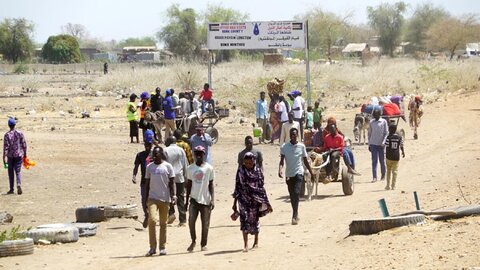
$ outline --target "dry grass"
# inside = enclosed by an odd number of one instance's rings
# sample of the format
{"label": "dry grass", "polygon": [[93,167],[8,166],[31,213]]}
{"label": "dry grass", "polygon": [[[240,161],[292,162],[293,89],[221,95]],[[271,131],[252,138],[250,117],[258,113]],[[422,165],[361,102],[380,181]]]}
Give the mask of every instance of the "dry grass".
{"label": "dry grass", "polygon": [[[462,62],[422,62],[411,59],[381,59],[378,64],[364,67],[348,62],[330,65],[311,62],[311,94],[312,100],[320,99],[322,105],[331,109],[358,106],[373,95],[400,94],[422,94],[427,102],[444,99],[451,93],[457,91],[479,91],[479,78],[478,61],[471,60]],[[0,89],[4,90],[9,88],[28,87],[32,89],[49,89],[61,90],[65,94],[91,94],[101,91],[109,95],[127,94],[134,92],[138,94],[143,91],[151,92],[159,85],[162,89],[173,88],[179,91],[190,89],[199,91],[208,79],[208,69],[205,64],[193,63],[174,63],[167,66],[150,66],[139,64],[110,64],[110,75],[100,75],[101,63],[56,66],[39,64],[28,69],[56,71],[63,75],[9,75],[0,81]],[[260,91],[266,91],[266,83],[275,77],[286,80],[284,90],[289,91],[296,89],[301,90],[306,98],[305,64],[288,64],[264,67],[261,62],[237,61],[236,62],[219,64],[212,67],[212,83],[215,98],[220,101],[220,106],[230,103],[235,104],[242,114],[253,113],[254,103]],[[47,110],[55,104],[43,104],[43,109]],[[89,74],[85,74],[85,70],[94,71]],[[10,67],[2,66],[3,71]],[[115,105],[107,103],[108,108]],[[83,107],[79,103],[74,107]]]}

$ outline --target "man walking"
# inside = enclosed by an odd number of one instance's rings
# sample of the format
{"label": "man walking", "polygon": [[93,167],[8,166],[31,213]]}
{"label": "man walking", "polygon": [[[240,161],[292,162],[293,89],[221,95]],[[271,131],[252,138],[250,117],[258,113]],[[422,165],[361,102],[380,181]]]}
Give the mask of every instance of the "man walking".
{"label": "man walking", "polygon": [[13,118],[8,118],[8,125],[10,129],[4,136],[3,159],[4,167],[8,167],[9,187],[10,188],[7,194],[14,194],[14,176],[16,175],[17,190],[17,194],[20,195],[22,194],[21,181],[21,169],[23,158],[27,158],[27,147],[25,139],[23,133],[15,129],[16,124],[16,120]]}
{"label": "man walking", "polygon": [[263,158],[262,153],[260,150],[256,149],[253,148],[253,138],[250,136],[246,136],[245,139],[245,149],[240,152],[239,152],[237,160],[239,169],[243,164],[245,154],[249,152],[253,153],[255,157],[256,164],[263,172]]}
{"label": "man walking", "polygon": [[[164,151],[166,159],[173,167],[175,174],[175,179],[177,202],[177,207],[179,214],[179,226],[185,226],[186,222],[186,217],[185,198],[184,200],[185,192],[185,178],[187,166],[187,160],[186,156],[185,151],[176,144],[176,138],[172,136],[172,137],[167,138],[165,143],[166,147]],[[175,209],[174,205],[170,205],[168,221],[168,224],[172,224],[176,218],[175,213]]]}
{"label": "man walking", "polygon": [[126,112],[127,119],[129,123],[130,130],[129,134],[131,141],[132,144],[134,142],[132,138],[136,137],[136,142],[139,143],[139,136],[138,132],[139,132],[138,122],[137,122],[139,118],[138,113],[138,107],[135,101],[138,96],[136,94],[132,93],[129,98],[129,102],[127,103]]}
{"label": "man walking", "polygon": [[283,123],[281,130],[280,141],[279,140],[281,146],[289,140],[289,133],[292,128],[297,128],[295,129],[300,130],[300,126],[299,122],[295,121],[294,120],[294,116],[292,112],[288,113],[288,122]]}
{"label": "man walking", "polygon": [[285,172],[286,176],[286,182],[288,186],[288,190],[293,211],[292,218],[292,225],[297,225],[299,220],[298,213],[299,201],[301,188],[304,180],[304,169],[303,164],[307,168],[313,180],[314,175],[308,162],[306,148],[303,143],[298,142],[298,131],[295,127],[290,130],[290,141],[283,144],[280,149],[281,158],[280,161],[278,174],[280,178],[283,178],[284,163],[286,160],[286,168]]}
{"label": "man walking", "polygon": [[206,251],[211,212],[214,208],[214,187],[213,183],[214,175],[213,167],[204,161],[205,153],[205,148],[200,145],[194,148],[195,163],[188,166],[187,171],[187,183],[186,187],[187,191],[186,200],[186,206],[189,210],[189,226],[191,238],[191,243],[187,250],[189,252],[193,252],[196,244],[196,234],[195,225],[199,212],[202,225],[201,242],[201,250]]}
{"label": "man walking", "polygon": [[256,103],[256,117],[258,126],[262,128],[262,136],[258,138],[260,143],[264,143],[265,141],[267,125],[267,122],[269,118],[268,111],[268,105],[265,99],[265,92],[263,91],[261,92],[260,93],[260,98]]}
{"label": "man walking", "polygon": [[369,150],[371,152],[372,164],[372,174],[373,176],[372,183],[377,181],[377,162],[381,163],[380,164],[381,170],[381,181],[385,180],[386,167],[385,164],[385,145],[386,139],[388,135],[388,125],[386,120],[380,117],[380,110],[377,108],[375,108],[372,114],[374,118],[370,121],[368,130],[368,134]]}
{"label": "man walking", "polygon": [[170,89],[166,89],[166,95],[163,101],[163,105],[165,122],[165,138],[172,136],[173,132],[176,128],[175,122],[176,116],[175,111],[175,107],[171,96],[172,94]]}
{"label": "man walking", "polygon": [[209,134],[205,133],[204,130],[203,126],[200,124],[196,126],[196,134],[193,134],[190,139],[191,148],[193,149],[198,146],[200,146],[204,147],[205,155],[204,159],[207,163],[212,164],[212,160],[210,148],[213,144],[213,142]]}
{"label": "man walking", "polygon": [[300,126],[300,133],[301,141],[303,141],[304,133],[304,112],[304,103],[300,93],[298,90],[294,90],[291,94],[294,98],[292,108],[292,110],[294,114],[294,120],[298,122]]}
{"label": "man walking", "polygon": [[147,202],[149,217],[148,225],[149,233],[149,240],[150,248],[145,256],[151,256],[156,253],[157,238],[156,237],[156,223],[159,222],[160,224],[159,248],[161,256],[167,254],[165,247],[166,241],[168,209],[170,204],[175,204],[176,200],[174,178],[175,174],[172,165],[166,162],[164,153],[161,147],[155,147],[152,152],[154,162],[150,163],[147,167],[146,172],[146,191],[148,195]]}
{"label": "man walking", "polygon": [[136,176],[138,172],[138,168],[140,167],[141,174],[140,187],[142,207],[144,214],[144,220],[142,224],[144,228],[148,228],[148,211],[146,203],[147,194],[146,193],[146,181],[145,177],[146,173],[146,168],[150,161],[150,154],[152,147],[152,143],[147,141],[144,144],[145,150],[137,153],[135,158],[134,165],[132,181],[133,185],[137,183]]}

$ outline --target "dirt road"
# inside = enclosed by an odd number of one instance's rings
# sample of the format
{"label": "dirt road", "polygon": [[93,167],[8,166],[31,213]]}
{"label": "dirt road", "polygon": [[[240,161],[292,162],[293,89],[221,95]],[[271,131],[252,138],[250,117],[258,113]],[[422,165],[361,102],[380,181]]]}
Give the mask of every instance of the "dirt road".
{"label": "dirt road", "polygon": [[[478,243],[480,236],[480,217],[467,218],[445,222],[427,221],[424,225],[399,228],[368,236],[348,236],[348,224],[354,219],[381,217],[378,200],[384,197],[391,213],[404,213],[415,209],[412,192],[417,190],[422,208],[428,210],[469,204],[465,200],[480,204],[480,145],[477,137],[480,132],[480,93],[472,93],[451,97],[446,101],[427,104],[418,140],[412,140],[413,135],[405,122],[401,125],[406,129],[405,158],[400,161],[397,190],[385,192],[383,182],[371,183],[371,168],[369,152],[366,145],[355,146],[354,151],[361,176],[355,178],[355,193],[351,196],[343,196],[340,183],[320,184],[318,198],[300,203],[300,225],[290,226],[291,211],[286,184],[277,175],[279,156],[279,145],[261,145],[255,146],[263,151],[267,191],[275,212],[261,219],[260,249],[242,254],[242,238],[238,223],[230,220],[237,152],[243,148],[243,137],[252,133],[250,125],[219,123],[220,140],[213,148],[217,201],[212,216],[207,252],[186,253],[190,241],[188,227],[168,227],[167,256],[144,258],[148,248],[148,235],[139,222],[131,219],[115,219],[100,223],[96,237],[82,238],[76,243],[35,247],[34,255],[0,258],[0,269],[186,269],[196,267],[209,269],[457,269],[480,266]],[[24,131],[28,141],[30,158],[38,163],[32,170],[24,170],[24,195],[3,195],[8,189],[6,171],[0,179],[0,210],[6,210],[14,216],[14,225],[0,225],[1,230],[20,225],[25,228],[42,224],[74,221],[76,208],[89,205],[140,203],[139,186],[130,182],[135,154],[143,149],[140,144],[128,144],[127,127],[121,108],[105,108],[90,118],[60,117],[55,112],[21,117],[18,128]],[[339,126],[350,138],[355,110],[332,112],[340,119]],[[6,120],[2,130],[7,131]]]}

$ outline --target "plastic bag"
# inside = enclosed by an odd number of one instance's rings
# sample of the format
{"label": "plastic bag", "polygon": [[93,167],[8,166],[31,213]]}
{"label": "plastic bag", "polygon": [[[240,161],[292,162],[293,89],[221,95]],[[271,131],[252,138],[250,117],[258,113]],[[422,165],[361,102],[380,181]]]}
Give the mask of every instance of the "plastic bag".
{"label": "plastic bag", "polygon": [[31,166],[32,167],[36,166],[36,162],[32,160],[29,160],[29,158],[25,156],[23,158],[23,164],[24,168],[28,170],[28,168],[29,170]]}

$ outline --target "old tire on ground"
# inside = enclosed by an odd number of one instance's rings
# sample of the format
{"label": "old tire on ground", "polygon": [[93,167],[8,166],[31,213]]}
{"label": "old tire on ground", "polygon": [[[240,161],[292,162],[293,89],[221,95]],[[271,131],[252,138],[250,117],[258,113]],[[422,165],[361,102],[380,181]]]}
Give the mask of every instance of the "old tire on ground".
{"label": "old tire on ground", "polygon": [[119,217],[128,218],[136,218],[138,217],[137,212],[137,205],[135,204],[128,204],[124,205],[109,205],[104,207],[105,209],[105,217],[108,218],[115,218],[113,217],[121,218]]}
{"label": "old tire on ground", "polygon": [[27,231],[23,233],[26,237],[33,239],[34,243],[38,243],[39,240],[46,240],[52,243],[64,243],[77,242],[79,237],[79,230],[71,224],[47,224]]}
{"label": "old tire on ground", "polygon": [[343,167],[342,170],[342,187],[344,195],[352,195],[354,192],[354,177],[353,175],[348,173],[348,169],[345,167]]}
{"label": "old tire on ground", "polygon": [[33,239],[29,238],[25,238],[27,239],[9,240],[3,241],[0,245],[0,257],[15,256],[33,254],[34,250],[34,243]]}
{"label": "old tire on ground", "polygon": [[98,222],[105,221],[106,217],[105,216],[105,210],[103,206],[88,206],[81,208],[77,208],[75,212],[76,218],[76,222]]}
{"label": "old tire on ground", "polygon": [[52,228],[62,228],[66,226],[71,226],[76,227],[79,231],[79,237],[88,236],[92,236],[96,235],[97,224],[93,223],[57,223],[55,224],[49,224],[41,225],[36,227],[37,229]]}
{"label": "old tire on ground", "polygon": [[207,130],[206,128],[205,133],[209,134],[211,138],[213,143],[216,143],[218,141],[219,133],[218,135],[218,130],[214,127],[207,127]]}
{"label": "old tire on ground", "polygon": [[373,234],[377,233],[381,231],[412,224],[417,224],[422,222],[425,220],[425,216],[421,214],[416,214],[412,215],[395,217],[389,217],[373,219],[365,220],[353,220],[349,226],[350,231],[350,235],[366,235]]}
{"label": "old tire on ground", "polygon": [[437,216],[432,216],[432,219],[436,220],[440,220],[455,219],[464,217],[469,216],[476,216],[480,215],[480,205],[476,204],[472,205],[464,206],[454,208],[444,209],[445,210],[452,210],[456,212],[457,213],[453,215]]}
{"label": "old tire on ground", "polygon": [[79,231],[79,237],[95,236],[97,231],[97,224],[93,223],[72,223],[71,225],[75,226]]}

